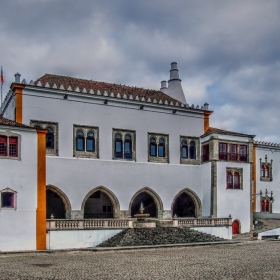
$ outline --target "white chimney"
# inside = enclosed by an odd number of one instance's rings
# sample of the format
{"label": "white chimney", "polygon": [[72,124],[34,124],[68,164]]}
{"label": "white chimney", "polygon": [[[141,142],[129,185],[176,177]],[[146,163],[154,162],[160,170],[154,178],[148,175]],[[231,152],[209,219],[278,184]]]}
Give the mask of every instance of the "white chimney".
{"label": "white chimney", "polygon": [[167,86],[167,82],[166,81],[162,81],[161,84],[161,86],[160,91],[166,94],[167,94],[167,90],[168,90]]}
{"label": "white chimney", "polygon": [[182,87],[181,83],[181,79],[179,77],[179,71],[177,68],[177,64],[178,63],[175,62],[171,63],[170,78],[170,80],[168,81],[168,85],[167,94],[182,103],[186,104],[186,100]]}
{"label": "white chimney", "polygon": [[17,72],[15,75],[15,83],[20,83],[20,77],[21,75]]}

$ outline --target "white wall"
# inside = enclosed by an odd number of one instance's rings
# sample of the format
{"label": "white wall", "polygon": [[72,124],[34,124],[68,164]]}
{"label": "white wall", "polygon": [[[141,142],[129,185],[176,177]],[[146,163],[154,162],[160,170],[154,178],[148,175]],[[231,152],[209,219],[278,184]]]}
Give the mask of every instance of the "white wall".
{"label": "white wall", "polygon": [[[36,249],[36,219],[37,197],[37,135],[36,131],[26,131],[9,127],[8,130],[21,135],[21,160],[0,158],[1,190],[9,188],[17,192],[16,210],[0,209],[0,219],[1,223],[0,230],[0,251],[28,250],[32,250]],[[7,131],[7,129],[0,128],[0,131]]]}
{"label": "white wall", "polygon": [[103,230],[99,230],[74,230],[52,231],[47,232],[47,249],[51,250],[58,249],[64,249],[85,248],[94,247],[98,245],[104,241],[112,237],[123,230],[117,229]]}
{"label": "white wall", "polygon": [[205,233],[213,235],[217,237],[223,238],[229,240],[233,239],[232,238],[232,226],[227,226],[229,227],[196,227],[191,229],[196,230]]}
{"label": "white wall", "polygon": [[[232,217],[232,221],[239,220],[241,224],[241,231],[242,233],[250,231],[250,164],[246,163],[226,162],[217,162],[217,217],[228,217],[230,213]],[[243,189],[227,189],[227,174],[226,169],[227,167],[238,168],[243,168]]]}

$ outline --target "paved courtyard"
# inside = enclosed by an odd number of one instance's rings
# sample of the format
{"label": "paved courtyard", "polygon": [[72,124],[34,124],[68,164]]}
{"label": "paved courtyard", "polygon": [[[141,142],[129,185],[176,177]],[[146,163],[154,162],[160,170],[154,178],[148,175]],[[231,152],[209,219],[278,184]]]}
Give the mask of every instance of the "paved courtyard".
{"label": "paved courtyard", "polygon": [[118,251],[104,251],[100,252],[90,251],[75,251],[44,253],[32,253],[0,254],[0,279],[7,279],[11,280],[20,279],[76,279],[178,279],[280,279],[280,241],[276,241],[260,242],[253,242],[223,245],[190,247],[168,248],[149,249]]}

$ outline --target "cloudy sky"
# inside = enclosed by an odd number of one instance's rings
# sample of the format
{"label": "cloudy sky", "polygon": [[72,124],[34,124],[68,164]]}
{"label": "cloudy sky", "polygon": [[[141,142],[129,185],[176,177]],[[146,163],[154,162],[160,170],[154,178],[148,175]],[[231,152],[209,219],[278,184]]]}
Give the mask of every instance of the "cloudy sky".
{"label": "cloudy sky", "polygon": [[255,139],[280,143],[280,1],[246,0],[191,0],[62,0],[1,0],[0,17],[0,63],[3,67],[5,79],[3,91],[7,92],[16,72],[20,73],[27,81],[34,80],[46,73],[58,74],[141,87],[160,89],[160,81],[169,79],[170,63],[174,61],[178,63],[179,72],[188,104],[202,105],[207,101],[214,112],[211,118],[211,126],[256,135]]}

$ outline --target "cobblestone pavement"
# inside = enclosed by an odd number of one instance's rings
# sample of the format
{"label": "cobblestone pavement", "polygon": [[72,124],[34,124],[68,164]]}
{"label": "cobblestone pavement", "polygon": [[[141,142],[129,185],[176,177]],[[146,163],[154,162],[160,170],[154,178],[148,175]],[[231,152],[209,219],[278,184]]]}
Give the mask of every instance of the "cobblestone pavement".
{"label": "cobblestone pavement", "polygon": [[167,248],[133,250],[117,251],[72,251],[45,253],[24,253],[0,254],[0,280],[7,279],[11,280],[20,279],[69,279],[150,279],[268,279],[280,279],[280,241],[274,241],[260,242],[257,241],[244,243],[189,247]]}

